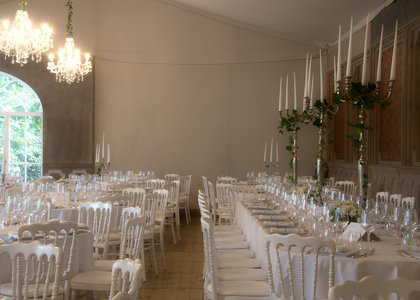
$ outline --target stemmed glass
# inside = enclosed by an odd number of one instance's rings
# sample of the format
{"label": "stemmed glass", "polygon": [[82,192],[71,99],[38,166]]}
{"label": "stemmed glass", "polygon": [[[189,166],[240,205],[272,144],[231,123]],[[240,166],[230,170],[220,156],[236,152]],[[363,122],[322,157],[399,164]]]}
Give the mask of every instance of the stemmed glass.
{"label": "stemmed glass", "polygon": [[370,244],[371,238],[371,234],[374,230],[375,229],[373,225],[370,221],[367,213],[366,210],[362,210],[361,221],[361,225],[364,229],[366,231],[367,237],[367,242],[368,254],[371,250]]}
{"label": "stemmed glass", "polygon": [[340,209],[340,207],[337,207],[335,210],[335,223],[337,238],[337,240],[342,237],[343,232],[345,227],[346,227],[349,222],[349,217],[347,213],[343,213]]}

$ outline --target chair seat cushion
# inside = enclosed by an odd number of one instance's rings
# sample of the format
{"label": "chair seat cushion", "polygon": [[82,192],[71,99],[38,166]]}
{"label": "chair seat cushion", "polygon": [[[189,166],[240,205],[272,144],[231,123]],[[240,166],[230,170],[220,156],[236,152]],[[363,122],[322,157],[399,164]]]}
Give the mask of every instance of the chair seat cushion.
{"label": "chair seat cushion", "polygon": [[231,250],[217,250],[216,257],[221,259],[224,258],[251,258],[255,257],[255,253],[253,251],[246,249],[235,249]]}
{"label": "chair seat cushion", "polygon": [[[12,290],[13,292],[12,286],[12,282],[7,282],[0,285],[0,295],[4,297],[12,297]],[[34,298],[35,294],[35,284],[29,284],[28,289],[28,298]],[[37,294],[37,298],[42,298],[44,290],[45,284],[40,284]],[[47,292],[47,296],[51,298],[52,294],[53,284],[51,283],[50,282]],[[63,288],[59,285],[58,295],[63,294],[64,292]]]}
{"label": "chair seat cushion", "polygon": [[95,291],[110,291],[112,277],[112,273],[108,271],[104,271],[96,270],[98,271],[93,271],[81,272],[74,276],[71,280],[71,288],[74,289],[86,290]]}
{"label": "chair seat cushion", "polygon": [[111,272],[112,270],[113,262],[114,264],[115,260],[105,260],[101,259],[99,260],[95,260],[94,262],[95,266],[95,270],[107,271]]}
{"label": "chair seat cushion", "polygon": [[245,241],[225,241],[221,242],[215,242],[215,248],[218,250],[237,249],[249,249],[250,245],[249,246],[249,242]]}
{"label": "chair seat cushion", "polygon": [[109,241],[120,241],[121,237],[121,233],[119,232],[110,232],[109,235]]}
{"label": "chair seat cushion", "polygon": [[267,273],[266,271],[261,269],[241,268],[228,268],[224,269],[219,269],[218,272],[218,276],[219,280],[226,281],[266,281],[267,279]]}
{"label": "chair seat cushion", "polygon": [[[218,281],[218,294],[222,296],[238,296],[259,297],[268,297],[270,290],[268,283],[261,281]],[[211,283],[206,287],[209,293],[213,294],[213,287]]]}
{"label": "chair seat cushion", "polygon": [[223,259],[218,259],[218,263],[217,264],[218,268],[222,269],[227,268],[261,268],[261,262],[259,259],[249,258],[225,258]]}

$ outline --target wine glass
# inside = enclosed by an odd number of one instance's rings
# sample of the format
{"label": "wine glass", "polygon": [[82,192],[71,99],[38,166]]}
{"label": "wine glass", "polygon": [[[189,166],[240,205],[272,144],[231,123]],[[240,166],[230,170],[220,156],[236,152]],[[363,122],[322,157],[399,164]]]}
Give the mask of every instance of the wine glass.
{"label": "wine glass", "polygon": [[337,207],[335,210],[335,223],[337,238],[337,240],[342,237],[343,232],[345,227],[346,227],[349,222],[349,217],[347,213],[344,213],[340,207]]}
{"label": "wine glass", "polygon": [[370,221],[367,213],[366,210],[362,210],[361,221],[361,225],[364,229],[366,231],[367,237],[367,242],[368,254],[371,250],[370,244],[371,238],[371,234],[374,230],[375,229],[373,225]]}

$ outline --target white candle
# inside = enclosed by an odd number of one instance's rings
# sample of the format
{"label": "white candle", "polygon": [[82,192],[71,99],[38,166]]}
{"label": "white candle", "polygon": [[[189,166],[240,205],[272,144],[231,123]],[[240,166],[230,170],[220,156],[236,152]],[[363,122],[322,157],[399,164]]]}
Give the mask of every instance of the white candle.
{"label": "white candle", "polygon": [[282,109],[282,76],[280,79],[279,95],[279,107],[278,109],[280,113]]}
{"label": "white candle", "polygon": [[98,161],[98,157],[99,153],[98,152],[98,148],[99,144],[96,144],[95,155],[95,163],[96,163],[100,162]]}
{"label": "white candle", "polygon": [[336,62],[336,58],[334,55],[333,59],[334,63],[333,67],[334,67],[333,73],[334,73],[334,82],[333,87],[335,92],[336,90],[337,74]]}
{"label": "white candle", "polygon": [[380,82],[381,80],[381,70],[382,56],[383,38],[383,33],[384,27],[382,24],[380,39],[380,41],[378,53],[378,60],[377,71],[376,82]]}
{"label": "white candle", "polygon": [[285,109],[288,110],[288,76],[287,74],[286,80],[285,95]]}
{"label": "white candle", "polygon": [[397,45],[398,27],[398,20],[396,20],[395,30],[394,41],[392,57],[391,68],[390,76],[390,80],[396,80],[396,61]]}
{"label": "white candle", "polygon": [[102,148],[102,159],[104,159],[105,155],[105,136],[103,132]]}
{"label": "white candle", "polygon": [[293,73],[294,75],[294,110],[297,110],[297,102],[296,87],[296,79],[295,72]]}
{"label": "white candle", "polygon": [[310,96],[310,92],[311,76],[311,71],[312,61],[312,57],[311,55],[309,62],[308,74],[307,93],[308,98]]}
{"label": "white candle", "polygon": [[312,108],[313,104],[313,96],[314,80],[314,75],[313,73],[311,79],[311,83],[310,98],[310,105]]}
{"label": "white candle", "polygon": [[351,77],[351,69],[352,51],[352,40],[353,22],[353,15],[351,18],[349,34],[348,54],[347,59],[346,77]]}
{"label": "white candle", "polygon": [[320,58],[320,100],[322,101],[324,99],[323,82],[323,76],[322,59],[322,52],[320,48],[319,52]]}
{"label": "white candle", "polygon": [[107,144],[107,163],[109,164],[111,162],[110,157],[110,144]]}
{"label": "white candle", "polygon": [[362,70],[362,85],[367,85],[368,82],[367,77],[367,55],[368,39],[369,21],[369,14],[368,14],[366,22],[365,34],[364,47],[363,57]]}
{"label": "white candle", "polygon": [[273,137],[271,141],[270,156],[270,163],[274,162],[273,161]]}
{"label": "white candle", "polygon": [[341,23],[339,26],[338,49],[337,60],[337,72],[336,81],[341,81]]}
{"label": "white candle", "polygon": [[263,162],[264,160],[264,164],[266,162],[267,148],[267,141],[265,141],[264,157]]}
{"label": "white candle", "polygon": [[279,158],[278,145],[278,141],[276,141],[276,162],[279,163]]}
{"label": "white candle", "polygon": [[309,55],[307,52],[306,60],[305,71],[305,75],[304,92],[304,98],[307,97],[307,92],[308,86],[307,88],[308,74],[308,65]]}

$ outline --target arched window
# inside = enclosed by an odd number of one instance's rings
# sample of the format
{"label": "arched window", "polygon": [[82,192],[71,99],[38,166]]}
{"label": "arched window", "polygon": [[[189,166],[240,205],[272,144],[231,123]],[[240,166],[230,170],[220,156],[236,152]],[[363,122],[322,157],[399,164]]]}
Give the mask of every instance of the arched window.
{"label": "arched window", "polygon": [[32,88],[22,81],[4,72],[0,72],[0,153],[2,161],[1,168],[1,173],[5,173],[14,176],[20,176],[24,181],[35,179],[42,175],[42,105],[39,98]]}

